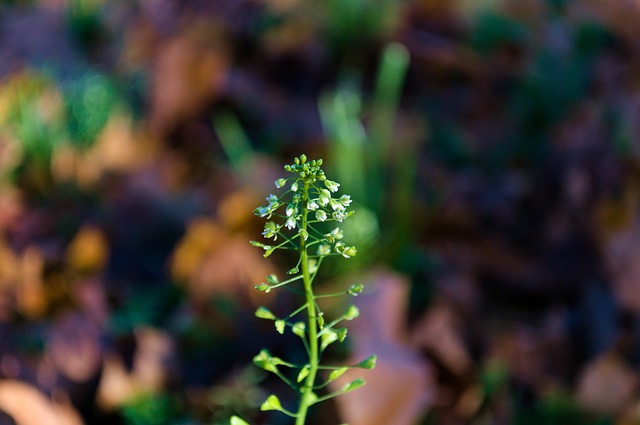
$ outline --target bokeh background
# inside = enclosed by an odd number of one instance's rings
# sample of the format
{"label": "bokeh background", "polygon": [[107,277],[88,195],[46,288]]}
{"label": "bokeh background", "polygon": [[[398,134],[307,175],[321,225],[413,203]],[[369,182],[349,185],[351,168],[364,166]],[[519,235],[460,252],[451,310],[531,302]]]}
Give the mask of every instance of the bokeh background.
{"label": "bokeh background", "polygon": [[324,158],[328,175],[353,197],[357,212],[345,225],[346,238],[360,249],[357,258],[323,269],[324,289],[364,282],[367,291],[356,299],[363,315],[351,325],[350,341],[330,355],[338,362],[378,353],[379,368],[363,374],[370,385],[313,410],[312,424],[391,425],[640,424],[640,3],[636,0],[6,0],[0,3],[0,425],[85,425],[226,424],[233,413],[255,424],[286,425],[287,417],[262,414],[257,407],[270,391],[289,404],[296,398],[250,363],[263,346],[288,359],[302,355],[295,337],[280,336],[252,314],[258,305],[285,310],[297,301],[287,294],[267,296],[252,289],[268,274],[290,269],[290,257],[265,258],[247,242],[260,237],[261,221],[251,213],[275,189],[272,184],[295,154]]}

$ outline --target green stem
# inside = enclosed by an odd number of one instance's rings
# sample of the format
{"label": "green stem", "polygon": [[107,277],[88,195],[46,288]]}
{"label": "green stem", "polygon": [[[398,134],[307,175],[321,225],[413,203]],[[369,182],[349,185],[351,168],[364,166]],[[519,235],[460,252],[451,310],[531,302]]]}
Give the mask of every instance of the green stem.
{"label": "green stem", "polygon": [[[309,359],[310,370],[301,389],[301,399],[296,418],[295,425],[305,425],[308,408],[314,403],[317,398],[313,392],[314,387],[319,364],[319,355],[317,321],[317,312],[309,269],[306,241],[301,236],[300,241],[301,264],[305,295],[308,308],[308,337]],[[301,224],[301,229],[307,230],[308,223],[307,218],[308,210],[303,208]],[[302,204],[306,205],[309,187],[306,181],[303,188],[303,195]]]}

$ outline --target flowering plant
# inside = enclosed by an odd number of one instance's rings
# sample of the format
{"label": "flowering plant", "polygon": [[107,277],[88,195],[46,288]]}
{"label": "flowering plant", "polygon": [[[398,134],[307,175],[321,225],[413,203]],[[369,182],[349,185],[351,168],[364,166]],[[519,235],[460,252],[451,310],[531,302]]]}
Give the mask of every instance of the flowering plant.
{"label": "flowering plant", "polygon": [[[279,196],[271,194],[266,199],[269,204],[256,208],[255,214],[268,220],[264,226],[263,236],[271,241],[267,244],[255,241],[250,244],[264,249],[264,258],[279,249],[295,250],[300,254],[297,264],[287,272],[288,278],[281,281],[276,275],[267,276],[266,281],[255,286],[257,290],[267,293],[275,289],[288,288],[305,296],[302,305],[284,317],[280,317],[265,307],[259,307],[255,313],[258,318],[273,321],[276,331],[281,334],[288,330],[300,337],[308,355],[308,363],[295,364],[271,355],[266,348],[252,359],[257,366],[276,375],[300,395],[296,411],[284,408],[276,395],[269,395],[261,407],[262,411],[275,410],[295,418],[295,425],[304,425],[310,406],[359,388],[366,383],[362,378],[354,379],[335,392],[322,393],[323,388],[352,368],[374,369],[377,356],[372,356],[354,365],[336,366],[321,364],[321,357],[330,344],[344,341],[347,335],[347,328],[338,326],[344,321],[351,321],[359,316],[359,309],[351,304],[341,316],[330,321],[326,320],[323,312],[317,304],[317,299],[347,295],[356,296],[362,292],[363,284],[355,284],[342,292],[330,294],[315,294],[313,284],[323,260],[329,256],[339,256],[348,259],[358,254],[356,247],[345,244],[342,231],[338,225],[326,233],[320,230],[321,223],[340,223],[354,213],[348,209],[351,203],[350,195],[337,196],[340,184],[325,177],[321,159],[308,161],[304,154],[294,159],[294,163],[283,168],[294,177],[277,179],[275,184],[278,189],[288,186],[288,190]],[[231,419],[231,425],[247,425],[244,420],[234,415]]]}

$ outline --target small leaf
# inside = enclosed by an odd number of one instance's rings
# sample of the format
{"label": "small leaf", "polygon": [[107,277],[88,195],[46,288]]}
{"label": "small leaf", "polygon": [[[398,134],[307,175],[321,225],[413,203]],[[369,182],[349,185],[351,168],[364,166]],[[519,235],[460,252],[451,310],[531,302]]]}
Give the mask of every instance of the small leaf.
{"label": "small leaf", "polygon": [[308,375],[310,370],[310,366],[309,365],[305,365],[300,371],[297,377],[297,382],[300,382],[305,379]]}
{"label": "small leaf", "polygon": [[285,323],[283,320],[276,320],[275,323],[276,331],[277,329],[278,333],[282,334],[284,333]]}
{"label": "small leaf", "polygon": [[230,425],[248,425],[250,424],[237,416],[236,417],[235,415],[230,418]]}
{"label": "small leaf", "polygon": [[354,366],[355,367],[370,370],[374,369],[376,367],[377,357],[376,355],[373,355],[362,361]]}
{"label": "small leaf", "polygon": [[339,369],[334,370],[329,374],[328,378],[328,382],[331,382],[337,379],[341,376],[347,371],[350,369],[346,367],[344,367]]}
{"label": "small leaf", "polygon": [[273,410],[282,411],[282,407],[280,401],[277,396],[273,395],[268,396],[268,398],[263,403],[260,408],[261,411],[266,411]]}
{"label": "small leaf", "polygon": [[261,306],[256,310],[255,315],[257,317],[263,319],[271,320],[275,320],[277,318],[276,317],[270,310],[263,306]]}

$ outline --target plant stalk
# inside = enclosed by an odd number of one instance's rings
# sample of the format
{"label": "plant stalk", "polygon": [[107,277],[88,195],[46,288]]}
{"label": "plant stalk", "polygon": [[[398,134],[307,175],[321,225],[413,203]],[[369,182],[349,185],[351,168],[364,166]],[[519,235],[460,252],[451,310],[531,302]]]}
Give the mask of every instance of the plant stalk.
{"label": "plant stalk", "polygon": [[[309,362],[310,368],[303,387],[301,389],[301,399],[296,418],[295,425],[304,425],[309,407],[315,402],[316,398],[313,392],[319,365],[318,329],[317,328],[317,312],[311,280],[309,271],[308,256],[306,242],[301,236],[300,238],[301,268],[307,306],[308,320],[308,332]],[[303,210],[301,224],[301,229],[307,230],[308,222],[307,217],[308,211],[304,207]],[[308,183],[304,182],[302,204],[306,205],[308,198]]]}

